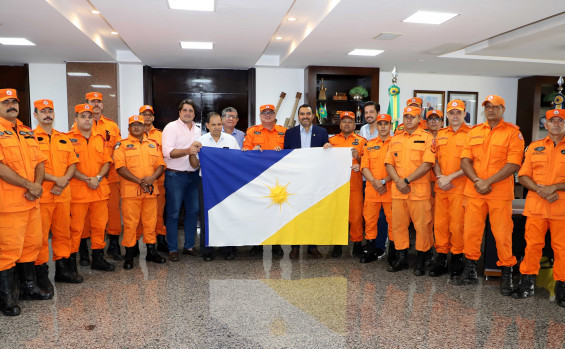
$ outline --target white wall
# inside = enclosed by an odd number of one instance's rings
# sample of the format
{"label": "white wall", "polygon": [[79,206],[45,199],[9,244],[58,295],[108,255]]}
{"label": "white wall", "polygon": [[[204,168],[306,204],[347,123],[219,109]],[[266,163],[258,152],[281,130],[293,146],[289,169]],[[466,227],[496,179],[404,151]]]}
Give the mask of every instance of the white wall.
{"label": "white wall", "polygon": [[69,131],[68,122],[67,95],[66,72],[66,64],[49,64],[29,63],[30,106],[32,113],[31,121],[33,129],[37,126],[37,122],[33,115],[34,106],[33,101],[41,99],[49,99],[53,100],[55,113],[54,128],[59,131],[64,132]]}
{"label": "white wall", "polygon": [[118,83],[119,95],[118,112],[119,120],[118,125],[120,128],[122,137],[125,138],[128,136],[128,118],[133,115],[138,115],[139,109],[143,104],[143,65],[139,64],[118,64]]}
{"label": "white wall", "polygon": [[294,104],[297,91],[303,94],[298,105],[304,104],[304,69],[270,68],[256,68],[256,120],[254,124],[260,124],[259,109],[260,105],[269,104],[277,105],[281,92],[285,92],[286,96],[280,107],[277,118],[277,123],[283,125],[286,118],[290,117]]}

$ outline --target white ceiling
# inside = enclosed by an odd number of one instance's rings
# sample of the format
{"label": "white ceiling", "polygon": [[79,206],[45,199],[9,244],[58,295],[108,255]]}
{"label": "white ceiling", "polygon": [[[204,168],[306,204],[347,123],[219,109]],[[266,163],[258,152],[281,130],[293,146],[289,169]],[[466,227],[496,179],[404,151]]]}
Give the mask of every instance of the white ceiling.
{"label": "white ceiling", "polygon": [[[396,64],[400,72],[411,72],[498,76],[565,75],[565,0],[477,0],[473,1],[427,0],[384,1],[380,0],[216,0],[215,12],[170,10],[165,0],[3,0],[0,15],[0,37],[26,37],[37,46],[0,46],[0,64],[43,63],[59,63],[67,61],[102,61],[139,62],[154,67],[197,68],[229,68],[244,69],[256,66],[258,61],[289,68],[303,68],[309,65],[357,66],[378,67],[388,72]],[[401,21],[418,10],[454,12],[460,15],[441,25],[412,24]],[[178,41],[214,41],[214,50],[181,50]],[[347,56],[347,52],[355,48],[386,50],[381,55],[374,57]],[[373,40],[381,32],[403,33],[392,41]],[[93,8],[101,10],[101,15],[90,14]],[[298,18],[295,22],[286,21],[289,16]],[[111,35],[110,30],[119,31],[119,36]],[[284,40],[274,40],[279,34]]]}

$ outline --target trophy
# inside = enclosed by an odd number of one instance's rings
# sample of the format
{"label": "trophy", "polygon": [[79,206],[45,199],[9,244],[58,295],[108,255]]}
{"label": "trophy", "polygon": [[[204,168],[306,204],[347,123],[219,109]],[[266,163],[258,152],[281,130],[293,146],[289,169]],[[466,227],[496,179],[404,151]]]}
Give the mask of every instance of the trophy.
{"label": "trophy", "polygon": [[326,92],[327,88],[325,86],[324,88],[323,79],[322,77],[321,82],[320,91],[318,96],[318,100],[326,100]]}

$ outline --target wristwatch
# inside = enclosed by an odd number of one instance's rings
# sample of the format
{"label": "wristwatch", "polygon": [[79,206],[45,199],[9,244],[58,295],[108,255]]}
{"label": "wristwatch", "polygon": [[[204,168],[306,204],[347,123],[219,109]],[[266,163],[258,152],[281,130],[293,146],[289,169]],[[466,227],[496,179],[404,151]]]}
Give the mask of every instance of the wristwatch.
{"label": "wristwatch", "polygon": [[407,184],[410,184],[410,181],[406,178],[404,178],[404,182]]}
{"label": "wristwatch", "polygon": [[99,182],[101,182],[103,178],[102,176],[98,175],[96,177]]}
{"label": "wristwatch", "polygon": [[386,180],[385,179],[381,179],[381,184],[384,185],[386,184]]}

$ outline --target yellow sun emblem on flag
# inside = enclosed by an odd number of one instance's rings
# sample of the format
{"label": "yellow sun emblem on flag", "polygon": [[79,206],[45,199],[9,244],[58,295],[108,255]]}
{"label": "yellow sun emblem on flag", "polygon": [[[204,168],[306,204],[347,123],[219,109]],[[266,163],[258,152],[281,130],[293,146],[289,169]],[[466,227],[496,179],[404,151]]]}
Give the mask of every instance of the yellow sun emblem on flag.
{"label": "yellow sun emblem on flag", "polygon": [[278,183],[278,178],[277,178],[275,186],[272,187],[267,185],[266,186],[270,191],[269,195],[262,198],[268,198],[272,201],[268,207],[270,207],[277,204],[282,211],[282,205],[286,203],[290,205],[288,201],[289,196],[294,195],[294,194],[288,192],[287,188],[290,182],[283,186]]}

